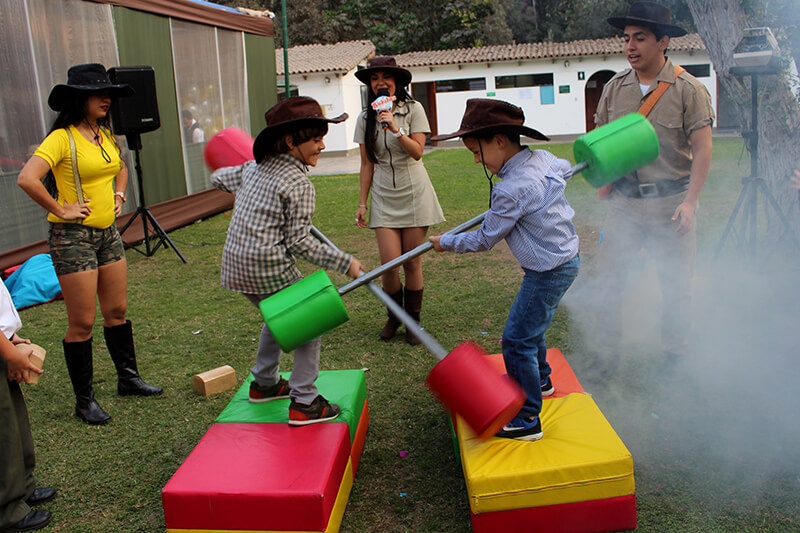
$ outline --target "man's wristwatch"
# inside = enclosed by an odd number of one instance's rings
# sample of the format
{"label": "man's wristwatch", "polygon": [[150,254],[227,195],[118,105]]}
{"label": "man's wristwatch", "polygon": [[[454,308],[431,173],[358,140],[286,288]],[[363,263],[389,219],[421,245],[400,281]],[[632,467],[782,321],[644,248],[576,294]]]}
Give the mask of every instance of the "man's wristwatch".
{"label": "man's wristwatch", "polygon": [[123,192],[115,192],[114,195],[116,196],[118,196],[122,199],[123,203],[126,201],[126,194]]}
{"label": "man's wristwatch", "polygon": [[394,137],[399,139],[401,137],[404,135],[402,129],[397,129],[399,130],[395,133],[392,133]]}

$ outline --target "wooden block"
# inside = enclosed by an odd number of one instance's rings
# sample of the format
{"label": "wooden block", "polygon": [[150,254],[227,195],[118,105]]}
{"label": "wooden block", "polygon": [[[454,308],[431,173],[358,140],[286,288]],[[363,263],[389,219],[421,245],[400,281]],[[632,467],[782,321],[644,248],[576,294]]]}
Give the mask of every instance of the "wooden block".
{"label": "wooden block", "polygon": [[235,371],[230,365],[225,365],[193,376],[193,387],[196,393],[204,396],[208,396],[214,394],[230,389],[236,386],[236,378]]}
{"label": "wooden block", "polygon": [[[29,361],[35,366],[40,369],[43,368],[46,352],[41,346],[34,344],[20,344],[16,347],[22,351],[24,346],[29,346],[33,350],[29,356]],[[35,384],[39,382],[40,375],[34,372],[29,372],[30,384]]]}

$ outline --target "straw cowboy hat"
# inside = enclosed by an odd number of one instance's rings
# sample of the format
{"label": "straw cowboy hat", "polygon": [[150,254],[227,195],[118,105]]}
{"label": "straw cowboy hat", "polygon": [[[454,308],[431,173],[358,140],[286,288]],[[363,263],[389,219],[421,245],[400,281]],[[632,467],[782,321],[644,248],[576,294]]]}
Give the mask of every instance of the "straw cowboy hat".
{"label": "straw cowboy hat", "polygon": [[635,2],[630,7],[626,16],[619,17],[611,17],[607,19],[608,23],[617,28],[622,29],[629,25],[642,26],[650,28],[658,28],[670,37],[677,37],[686,35],[687,31],[678,26],[671,23],[672,14],[670,9],[654,2]]}
{"label": "straw cowboy hat", "polygon": [[459,130],[453,133],[435,136],[431,137],[431,141],[437,141],[483,133],[516,133],[535,139],[547,141],[550,139],[540,132],[524,125],[524,113],[521,108],[504,101],[485,98],[476,98],[467,100],[466,107]]}
{"label": "straw cowboy hat", "polygon": [[68,79],[66,84],[58,84],[52,89],[48,99],[48,106],[55,111],[61,111],[65,103],[78,92],[92,92],[109,90],[114,97],[126,97],[134,94],[134,89],[126,84],[113,84],[110,79],[103,64],[92,63],[71,66],[68,71]]}
{"label": "straw cowboy hat", "polygon": [[412,79],[411,72],[398,66],[394,57],[390,56],[377,56],[370,59],[367,68],[356,71],[355,76],[364,84],[369,85],[372,73],[381,70],[391,73],[395,80],[398,86],[405,87],[409,85]]}
{"label": "straw cowboy hat", "polygon": [[262,160],[266,155],[267,149],[276,137],[299,129],[321,125],[327,123],[340,123],[348,118],[348,114],[344,113],[334,118],[326,118],[319,103],[311,97],[298,96],[285,99],[266,111],[265,116],[267,125],[256,138],[253,145],[253,153],[257,162]]}

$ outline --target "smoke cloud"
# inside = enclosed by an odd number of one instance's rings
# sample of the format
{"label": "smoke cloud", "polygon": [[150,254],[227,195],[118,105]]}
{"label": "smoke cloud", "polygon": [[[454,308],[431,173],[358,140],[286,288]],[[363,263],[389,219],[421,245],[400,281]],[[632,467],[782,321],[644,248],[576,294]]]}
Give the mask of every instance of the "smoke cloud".
{"label": "smoke cloud", "polygon": [[597,340],[603,337],[603,319],[618,315],[600,300],[607,279],[587,267],[562,302],[569,312],[572,328],[580,333],[572,354],[566,354],[584,388],[591,394],[632,453],[637,472],[657,477],[678,476],[665,484],[719,500],[721,505],[729,505],[731,501],[754,502],[779,479],[800,492],[800,286],[799,251],[793,250],[790,257],[764,254],[756,258],[746,257],[746,252],[733,252],[723,259],[706,259],[696,267],[690,308],[685,310],[690,321],[688,355],[676,361],[665,360],[661,342],[662,297],[653,261],[642,253],[631,266],[621,318],[623,327],[619,350],[613,354]]}

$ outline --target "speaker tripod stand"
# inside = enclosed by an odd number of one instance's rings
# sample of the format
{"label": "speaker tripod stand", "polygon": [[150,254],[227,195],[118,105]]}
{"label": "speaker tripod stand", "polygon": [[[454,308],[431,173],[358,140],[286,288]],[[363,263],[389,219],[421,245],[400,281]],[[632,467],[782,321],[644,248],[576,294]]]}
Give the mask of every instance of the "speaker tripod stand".
{"label": "speaker tripod stand", "polygon": [[[135,246],[130,246],[136,251],[148,257],[152,256],[160,246],[168,244],[175,252],[184,264],[188,262],[175,245],[147,207],[145,200],[140,159],[141,137],[139,133],[126,134],[128,145],[135,153],[135,167],[137,178],[138,196],[139,204],[134,214],[125,224],[120,231],[121,236],[139,216],[142,219],[144,252],[140,250]],[[150,241],[156,241],[153,246]]]}
{"label": "speaker tripod stand", "polygon": [[[800,243],[785,215],[767,186],[765,180],[759,176],[758,165],[758,80],[760,75],[777,73],[774,69],[753,67],[746,68],[740,67],[731,67],[730,74],[741,76],[747,75],[751,76],[751,108],[752,130],[742,132],[742,136],[751,143],[751,176],[742,179],[742,190],[713,257],[718,258],[724,245],[730,237],[737,238],[738,248],[748,248],[751,260],[757,256],[758,227],[758,202],[759,192],[763,195],[765,201],[764,210],[772,209],[783,229],[797,249],[800,250]],[[738,232],[734,224],[741,210],[742,215]]]}

